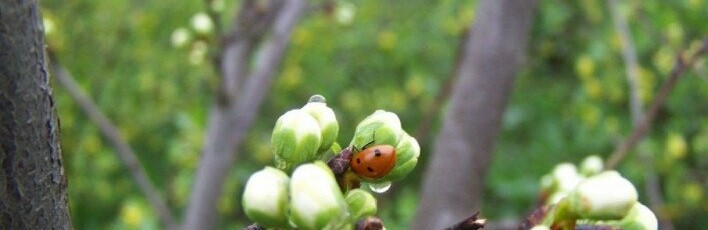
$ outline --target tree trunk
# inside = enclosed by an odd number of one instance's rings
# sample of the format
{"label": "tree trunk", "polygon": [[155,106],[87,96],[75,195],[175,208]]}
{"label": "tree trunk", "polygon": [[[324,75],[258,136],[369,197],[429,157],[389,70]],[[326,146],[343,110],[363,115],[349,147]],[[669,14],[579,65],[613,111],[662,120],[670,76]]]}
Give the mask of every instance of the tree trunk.
{"label": "tree trunk", "polygon": [[60,144],[59,125],[46,71],[42,22],[36,1],[3,0],[0,9],[0,160],[2,169],[0,173],[0,229],[70,229],[71,225],[67,201],[67,183],[62,166]]}
{"label": "tree trunk", "polygon": [[412,229],[441,229],[456,223],[480,209],[482,192],[485,184],[484,180],[490,161],[494,143],[500,128],[500,123],[515,77],[524,59],[534,12],[537,1],[484,0],[479,3],[474,26],[469,33],[470,38],[465,46],[465,53],[459,70],[458,82],[454,88],[449,107],[444,117],[442,130],[436,140],[436,144],[422,184],[421,201]]}

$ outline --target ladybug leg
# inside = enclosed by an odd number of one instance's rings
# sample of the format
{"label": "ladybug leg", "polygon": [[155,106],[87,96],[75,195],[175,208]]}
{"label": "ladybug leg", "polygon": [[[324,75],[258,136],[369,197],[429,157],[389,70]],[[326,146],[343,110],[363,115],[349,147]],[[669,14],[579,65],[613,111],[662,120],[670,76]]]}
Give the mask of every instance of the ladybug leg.
{"label": "ladybug leg", "polygon": [[369,146],[375,142],[375,131],[372,136],[372,140],[368,143],[362,147],[362,150],[367,148],[367,146]]}

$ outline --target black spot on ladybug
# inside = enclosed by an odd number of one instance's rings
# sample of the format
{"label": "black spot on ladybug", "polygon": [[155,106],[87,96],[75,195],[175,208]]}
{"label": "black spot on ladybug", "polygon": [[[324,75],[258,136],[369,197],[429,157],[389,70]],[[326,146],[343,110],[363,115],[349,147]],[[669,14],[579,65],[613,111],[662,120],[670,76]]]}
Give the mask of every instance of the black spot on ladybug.
{"label": "black spot on ladybug", "polygon": [[379,149],[375,149],[374,152],[376,157],[380,157],[381,155],[381,151]]}
{"label": "black spot on ladybug", "polygon": [[374,171],[371,167],[367,167],[367,170],[370,172],[374,172]]}
{"label": "black spot on ladybug", "polygon": [[357,164],[361,164],[361,159],[359,158],[356,159],[357,163]]}

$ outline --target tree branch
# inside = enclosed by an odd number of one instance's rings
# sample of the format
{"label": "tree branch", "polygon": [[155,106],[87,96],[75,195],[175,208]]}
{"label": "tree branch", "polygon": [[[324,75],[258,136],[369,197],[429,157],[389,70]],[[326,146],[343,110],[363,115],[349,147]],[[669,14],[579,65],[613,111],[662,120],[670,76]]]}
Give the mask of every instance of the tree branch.
{"label": "tree branch", "polygon": [[[222,84],[227,85],[226,103],[217,103],[213,105],[210,114],[205,144],[186,214],[184,229],[212,229],[215,223],[217,213],[215,208],[217,200],[221,195],[224,179],[233,165],[237,155],[236,147],[240,145],[252,123],[278,67],[283,58],[292,31],[305,9],[307,4],[302,0],[279,2],[285,5],[275,7],[277,11],[273,12],[274,17],[270,39],[262,44],[258,59],[253,69],[246,71],[253,53],[253,48],[258,45],[257,39],[248,39],[238,36],[234,43],[228,42],[222,63]],[[239,18],[246,18],[257,24],[268,20],[261,17],[272,17],[267,14],[261,14],[260,18],[254,19],[247,15],[240,15]],[[261,27],[240,20],[236,24]],[[240,26],[238,31],[254,31]],[[253,1],[245,1],[244,4],[261,4]],[[263,31],[267,31],[270,25],[262,25]],[[254,33],[261,33],[258,28]],[[247,77],[243,77],[245,73],[249,73]],[[264,34],[255,37],[262,38]],[[245,83],[239,87],[241,82]]]}
{"label": "tree branch", "polygon": [[[608,0],[607,3],[613,19],[615,29],[620,39],[622,46],[622,55],[626,68],[628,82],[630,95],[630,108],[632,124],[635,126],[639,123],[643,112],[640,90],[638,84],[639,79],[638,72],[639,65],[637,59],[636,51],[626,17],[623,16],[619,10],[620,5],[618,0]],[[649,206],[654,210],[663,205],[664,203],[656,172],[653,166],[652,158],[647,149],[640,146],[638,150],[640,159],[647,169],[645,175],[646,184],[645,186],[649,199]],[[661,229],[674,230],[673,224],[669,218],[660,218]]]}
{"label": "tree branch", "polygon": [[640,122],[637,124],[628,138],[618,146],[608,159],[606,163],[608,169],[616,168],[617,165],[638,142],[645,137],[653,121],[656,117],[660,108],[664,105],[671,91],[675,86],[682,74],[684,72],[688,69],[705,53],[708,48],[708,38],[704,39],[700,48],[694,53],[687,58],[684,58],[683,54],[679,54],[672,70],[667,80],[662,85],[655,99],[648,110],[642,118]]}
{"label": "tree branch", "polygon": [[233,23],[232,32],[228,34],[220,34],[224,52],[217,55],[221,57],[219,62],[221,76],[223,81],[219,90],[219,99],[226,103],[230,103],[238,97],[237,93],[243,90],[243,83],[250,68],[251,58],[259,40],[263,38],[268,31],[272,26],[284,3],[280,1],[265,1],[245,0],[242,5],[240,12]]}
{"label": "tree branch", "polygon": [[[140,190],[148,200],[152,207],[159,217],[166,229],[176,229],[177,225],[165,201],[149,179],[144,169],[141,165],[135,153],[122,137],[117,129],[99,109],[91,99],[85,95],[73,78],[65,68],[59,64],[57,58],[52,58],[50,67],[60,85],[64,87],[71,97],[79,106],[82,110],[98,127],[101,133],[113,147],[119,158],[128,169],[131,175],[136,182]],[[50,56],[53,56],[50,52]]]}

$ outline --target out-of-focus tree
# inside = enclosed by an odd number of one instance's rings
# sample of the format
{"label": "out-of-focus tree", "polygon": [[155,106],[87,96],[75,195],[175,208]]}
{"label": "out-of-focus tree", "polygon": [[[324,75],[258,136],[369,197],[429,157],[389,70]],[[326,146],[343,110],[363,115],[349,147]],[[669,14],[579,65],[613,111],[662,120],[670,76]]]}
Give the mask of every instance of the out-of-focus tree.
{"label": "out-of-focus tree", "polygon": [[36,1],[3,1],[0,10],[0,160],[1,164],[0,179],[0,222],[1,229],[34,229],[39,228],[70,229],[72,225],[69,214],[67,190],[67,180],[64,172],[58,119],[55,104],[49,84],[49,77],[45,62],[44,39],[40,12]]}
{"label": "out-of-focus tree", "polygon": [[435,146],[421,189],[421,201],[413,229],[441,229],[470,215],[480,208],[485,178],[490,161],[494,144],[500,129],[501,121],[514,80],[525,59],[527,45],[537,1],[481,1],[473,27],[469,31],[470,35],[458,71],[459,76],[455,85],[443,122],[442,129],[436,139]]}

